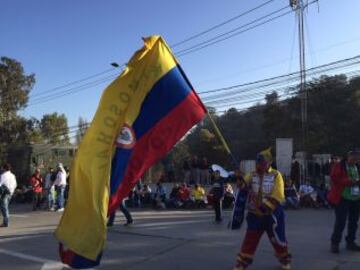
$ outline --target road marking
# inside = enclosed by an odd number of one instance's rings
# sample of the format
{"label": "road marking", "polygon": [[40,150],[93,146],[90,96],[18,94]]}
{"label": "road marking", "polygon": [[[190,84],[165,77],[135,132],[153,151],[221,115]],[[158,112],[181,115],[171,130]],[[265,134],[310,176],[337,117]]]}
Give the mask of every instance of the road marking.
{"label": "road marking", "polygon": [[29,216],[28,215],[16,214],[11,214],[10,217],[15,217],[24,218],[28,218]]}
{"label": "road marking", "polygon": [[65,265],[61,263],[57,262],[48,262],[43,264],[40,270],[59,270],[63,269]]}
{"label": "road marking", "polygon": [[142,228],[158,226],[162,226],[177,225],[189,224],[204,223],[210,223],[210,221],[208,220],[202,220],[198,221],[182,221],[164,222],[157,222],[142,224],[137,224],[132,226],[132,227],[137,228]]}
{"label": "road marking", "polygon": [[40,263],[41,263],[56,262],[42,257],[40,257],[29,255],[23,253],[12,251],[7,250],[3,249],[0,249],[0,253],[2,253],[10,256],[19,258],[35,262]]}
{"label": "road marking", "polygon": [[168,226],[162,226],[161,227],[147,228],[144,229],[148,230],[163,230],[171,228]]}
{"label": "road marking", "polygon": [[0,240],[1,243],[5,242],[9,242],[23,240],[34,238],[41,237],[45,235],[43,234],[40,234],[36,235],[31,235],[17,236],[9,237],[1,239]]}
{"label": "road marking", "polygon": [[167,211],[133,211],[132,214],[136,216],[155,216],[153,217],[160,216],[169,216],[173,215],[180,216],[192,216],[195,214],[199,216],[200,215],[208,215],[213,213],[213,211],[171,211],[165,210]]}
{"label": "road marking", "polygon": [[[50,260],[46,258],[40,257],[35,256],[22,253],[3,249],[0,249],[0,253],[14,257],[34,262],[42,264],[41,270],[60,270],[67,266],[57,261]],[[96,270],[94,269],[88,269],[91,270]]]}

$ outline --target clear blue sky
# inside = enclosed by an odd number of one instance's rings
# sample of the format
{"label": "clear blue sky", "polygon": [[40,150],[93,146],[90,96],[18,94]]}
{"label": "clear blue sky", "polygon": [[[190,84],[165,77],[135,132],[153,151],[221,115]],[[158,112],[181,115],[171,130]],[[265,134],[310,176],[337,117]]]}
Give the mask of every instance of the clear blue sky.
{"label": "clear blue sky", "polygon": [[[23,0],[2,0],[0,6],[0,55],[16,59],[22,63],[27,73],[36,73],[36,84],[31,95],[38,94],[55,87],[111,68],[109,62],[125,63],[134,51],[142,46],[141,37],[156,34],[162,35],[170,45],[175,43],[262,3],[267,0],[187,0],[177,1],[161,0],[143,1],[137,0],[127,1],[109,0],[105,1],[95,0],[58,1],[40,0],[27,1]],[[180,58],[179,61],[198,92],[239,83],[275,76],[297,70],[297,48],[294,44],[295,16],[291,14],[278,20],[218,44]],[[336,60],[360,54],[360,15],[360,0],[320,0],[319,13],[316,5],[312,5],[306,14],[307,22],[307,47],[309,54],[307,60],[307,67],[315,66]],[[54,112],[65,113],[69,120],[69,125],[76,125],[80,115],[90,121],[96,109],[102,91],[106,83],[68,96],[26,108],[21,114],[41,118],[42,114]],[[220,29],[215,33],[220,33],[245,23],[288,4],[288,0],[274,0],[273,3]],[[195,40],[179,48],[185,48],[200,40]],[[34,102],[34,96],[29,103]]]}

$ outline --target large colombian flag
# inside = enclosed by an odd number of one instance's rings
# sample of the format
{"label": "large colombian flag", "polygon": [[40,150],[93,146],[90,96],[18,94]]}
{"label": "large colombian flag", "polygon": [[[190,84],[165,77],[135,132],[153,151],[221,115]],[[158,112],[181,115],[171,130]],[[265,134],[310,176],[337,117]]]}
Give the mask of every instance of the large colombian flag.
{"label": "large colombian flag", "polygon": [[60,243],[59,248],[62,261],[74,268],[87,268],[99,265],[106,237],[106,224],[108,214],[112,213],[126,196],[146,170],[165,155],[173,146],[191,127],[202,119],[206,113],[206,109],[195,92],[164,40],[159,35],[144,39],[144,47],[134,54],[123,73],[107,87],[103,94],[98,108],[91,125],[81,143],[72,165],[69,200],[66,208],[55,234]]}

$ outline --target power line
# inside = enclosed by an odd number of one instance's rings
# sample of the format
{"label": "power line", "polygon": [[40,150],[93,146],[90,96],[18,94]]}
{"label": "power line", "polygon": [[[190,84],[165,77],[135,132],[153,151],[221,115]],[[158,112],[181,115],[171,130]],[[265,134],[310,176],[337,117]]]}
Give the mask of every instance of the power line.
{"label": "power line", "polygon": [[[282,15],[280,15],[264,21],[260,23],[247,28],[246,27],[263,20],[269,17],[286,9],[288,9],[288,6],[286,6],[254,20],[248,23],[242,25],[222,34],[216,36],[205,41],[199,43],[188,48],[179,51],[174,53],[179,57],[183,57],[182,56],[196,51],[212,45],[217,43],[228,39],[253,29],[262,25],[270,22],[280,17],[284,16],[293,12],[292,10],[288,11]],[[245,30],[237,32],[235,31],[240,30],[244,28],[246,28]],[[226,37],[221,39],[221,37],[225,37],[223,36],[228,36]],[[232,33],[235,33],[231,35],[228,35]]]}
{"label": "power line", "polygon": [[115,68],[111,68],[98,73],[96,73],[87,77],[85,77],[81,79],[70,82],[59,86],[46,90],[41,93],[36,94],[33,96],[40,95],[44,92],[49,93],[47,92],[52,92],[60,89],[65,88],[72,85],[77,84],[81,82],[83,82],[99,76],[110,72],[113,71],[114,71]]}
{"label": "power line", "polygon": [[[219,106],[214,107],[216,108],[227,107],[235,105],[240,105],[252,103],[257,102],[263,101],[264,99],[264,97],[260,97],[262,98],[257,98],[249,100],[245,100],[240,102],[236,102],[224,104]],[[278,98],[284,97],[288,97],[291,95],[287,94],[282,94],[284,95],[278,95]]]}
{"label": "power line", "polygon": [[[273,80],[280,79],[292,76],[298,76],[300,72],[301,71],[296,71],[298,72],[294,72],[281,75],[258,80],[250,82],[239,84],[224,87],[220,88],[212,89],[204,91],[198,93],[200,96],[206,94],[222,91],[227,91],[242,87],[247,86],[253,85],[261,83],[269,82]],[[317,69],[325,69],[325,70],[331,66],[336,65],[340,65],[345,64],[345,66],[341,66],[341,67],[345,67],[360,63],[360,55],[357,55],[357,56],[349,58],[338,60],[333,62],[310,68],[305,71],[310,72]]]}
{"label": "power line", "polygon": [[[51,94],[45,93],[40,94],[42,95],[46,95],[41,97],[36,97],[34,98],[35,100],[39,99],[43,99],[49,97],[50,97],[67,92],[73,90],[75,90],[79,88],[83,88],[84,87],[93,85],[95,83],[100,82],[107,81],[114,78],[118,76],[118,74],[113,74],[108,76],[102,77],[94,81],[88,82],[82,85],[73,87],[68,89],[57,92]],[[34,96],[31,96],[32,99]]]}
{"label": "power line", "polygon": [[108,81],[117,77],[119,75],[110,75],[112,76],[105,77],[95,81],[93,81],[78,87],[74,87],[57,93],[51,94],[47,96],[39,98],[36,99],[29,104],[28,107],[47,102],[48,101],[52,100],[69,95],[88,89],[98,85],[100,85]]}
{"label": "power line", "polygon": [[[225,33],[215,37],[208,40],[195,45],[189,48],[180,51],[176,53],[177,57],[181,57],[185,55],[189,54],[213,45],[226,40],[233,37],[246,32],[275,20],[276,20],[298,10],[300,8],[296,8],[296,9],[288,11],[277,16],[271,18],[262,22],[245,29],[245,30],[240,31],[223,38],[219,39],[222,36],[227,35],[232,32],[236,31],[236,29],[231,30],[227,33]],[[287,6],[266,15],[253,21],[252,22],[242,26],[238,27],[237,29],[240,29],[247,25],[252,24],[267,17],[271,16],[283,10],[288,8]],[[314,0],[306,5],[306,7],[307,7],[317,2],[319,0]]]}
{"label": "power line", "polygon": [[[49,152],[50,151],[55,148],[55,149],[59,146],[67,146],[76,147],[76,146],[70,143],[70,144],[64,141],[63,141],[58,144],[54,144],[56,145],[49,144],[48,147],[44,148],[46,149],[41,151],[42,152],[37,152],[36,155],[42,155]],[[68,138],[70,142],[71,139],[75,139],[77,135],[78,134],[71,136]]]}
{"label": "power line", "polygon": [[[42,96],[51,95],[55,94],[57,92],[60,92],[65,91],[60,89],[66,88],[68,87],[57,87],[59,88],[54,88],[51,90],[45,91],[40,93],[36,93],[32,95],[30,93],[29,97],[32,98],[37,98]],[[84,84],[72,87],[66,90],[72,89],[76,89],[78,87],[84,86],[103,79],[105,78],[109,78],[114,76],[118,76],[120,74],[119,73],[115,74],[114,74],[97,79],[94,81],[88,82]],[[69,86],[73,85],[74,84],[69,84]],[[55,93],[51,93],[54,92],[55,92]],[[59,91],[60,90],[62,91]]]}
{"label": "power line", "polygon": [[[294,84],[278,88],[271,88],[267,90],[263,91],[258,91],[243,95],[232,97],[228,97],[226,96],[222,98],[224,99],[217,99],[206,102],[204,103],[207,105],[212,106],[216,105],[215,107],[219,105],[220,104],[226,104],[230,102],[237,101],[235,100],[247,101],[251,98],[261,95],[264,96],[261,98],[264,98],[266,94],[270,94],[274,92],[284,92],[284,96],[285,94],[290,96],[296,93],[299,89],[299,84],[297,83],[295,84]],[[358,77],[360,73],[360,69],[352,72],[346,73],[343,75],[347,75],[348,79],[350,79],[354,77]]]}
{"label": "power line", "polygon": [[[240,102],[232,102],[220,103],[222,102],[215,104],[218,106],[212,106],[210,105],[209,107],[217,108],[228,107],[236,105],[240,105],[252,103],[262,101],[266,98],[264,96],[260,98],[251,99],[247,99],[243,100]],[[278,98],[285,98],[283,97],[290,98],[294,97],[301,98],[298,96],[299,92],[288,92],[290,93],[286,93],[279,95],[278,94]],[[357,72],[350,72],[348,75],[348,80],[351,80],[352,78],[359,77],[360,71],[360,70],[355,71]],[[246,110],[253,106],[248,107],[244,108],[244,110]],[[306,85],[307,88],[310,84],[311,86],[311,82]],[[316,90],[312,89],[313,90],[309,92],[310,94],[314,91]],[[275,89],[273,92],[277,92]],[[285,100],[287,99],[282,99]],[[351,73],[351,77],[350,75]]]}
{"label": "power line", "polygon": [[[242,105],[257,102],[264,101],[265,97],[259,97],[253,98],[261,93],[257,93],[255,94],[248,95],[246,99],[243,98],[240,102],[230,102],[234,100],[234,99],[231,100],[227,102],[217,102],[216,105],[218,106],[211,106],[211,105],[207,103],[206,105],[211,107],[218,108],[227,107],[237,105]],[[71,126],[67,128],[70,129],[75,129],[67,132],[65,127],[63,131],[54,134],[50,137],[45,138],[48,139],[54,138],[59,136],[68,135],[73,133],[77,133],[79,131],[84,127],[87,128],[89,127],[91,123],[86,124],[81,127],[75,126]],[[278,96],[279,99],[282,98],[281,101],[283,101],[287,99],[287,98],[296,97],[300,98],[297,96],[298,92],[290,92],[288,93],[284,93]],[[358,71],[353,71],[346,74],[349,80],[353,78],[358,76],[360,74],[360,70],[356,70]],[[252,104],[251,106],[244,108],[240,110],[237,108],[232,107],[231,109],[235,109],[240,112],[242,112],[247,110],[253,106]],[[74,135],[69,137],[69,139],[77,138],[77,134]],[[279,89],[272,89],[271,93],[272,92],[279,92]],[[222,110],[224,111],[217,111],[217,113],[224,112],[228,111],[226,110]],[[311,85],[311,81],[307,84]],[[285,90],[286,87],[280,89]]]}
{"label": "power line", "polygon": [[[245,27],[265,18],[277,13],[285,9],[285,7],[255,20],[249,23],[236,28],[230,31],[213,38],[209,40],[188,48],[181,51],[179,57],[199,50],[217,43],[230,38],[236,35],[246,32],[259,26],[286,15],[292,12],[292,11],[287,12],[276,17],[270,19],[239,32],[236,32],[232,35],[226,37],[222,39],[218,39],[223,36]],[[177,43],[173,46],[177,46],[197,37],[209,32],[240,17],[245,15],[258,9],[268,4],[273,1],[268,1],[252,9],[230,19],[224,22],[214,26],[198,34],[192,36],[187,39]],[[90,79],[99,76],[103,74],[114,70],[113,68],[108,70],[95,74],[79,80],[74,81],[52,89],[46,91],[47,93],[43,93],[32,95],[37,96],[47,94],[58,90]],[[68,95],[64,93],[57,93],[57,95],[51,96],[49,95],[42,100],[36,100],[34,104],[28,105],[31,106],[46,102],[54,98],[66,96]],[[84,85],[78,86],[81,90],[78,91],[84,90],[85,86],[95,82],[91,82]],[[69,90],[78,89],[74,87],[66,91],[67,94]],[[307,5],[314,4],[315,0]],[[126,64],[122,64],[120,67],[126,66]],[[96,85],[91,85],[88,87],[92,87]],[[215,39],[212,43],[211,41]],[[203,44],[203,46],[199,46]]]}
{"label": "power line", "polygon": [[255,11],[269,4],[275,0],[270,0],[253,8],[231,18],[223,22],[213,26],[197,34],[191,36],[183,40],[172,45],[169,46],[172,48],[174,48],[180,45],[197,38],[206,34],[225,25],[238,19]]}
{"label": "power line", "polygon": [[[52,99],[52,98],[57,96],[54,93],[54,96],[49,95],[48,96],[49,92],[54,92],[56,91],[75,84],[86,81],[92,78],[96,77],[114,70],[114,68],[101,72],[95,74],[82,79],[71,82],[48,90],[34,95],[30,95],[30,97],[36,97],[44,95],[48,95],[47,99],[42,100],[40,101],[36,100],[34,104],[30,104],[29,107],[30,106],[42,103]],[[173,46],[177,46],[195,38],[195,36],[197,37],[209,32],[241,17],[254,11],[270,3],[274,0],[270,0],[243,13],[228,20],[224,22],[214,26],[196,35],[192,36],[187,39],[177,43]],[[93,83],[91,82],[84,85],[79,86],[82,90],[85,85],[87,85]],[[77,87],[74,87],[66,91],[73,90],[77,89]],[[120,67],[126,66],[126,64],[122,64]],[[250,24],[245,24],[247,25],[240,26],[243,27]],[[65,96],[61,94],[59,97]],[[269,15],[265,16],[266,17]]]}
{"label": "power line", "polygon": [[[234,85],[226,87],[204,91],[197,93],[201,96],[205,94],[210,94],[220,92],[233,90],[230,92],[235,95],[236,94],[245,92],[250,91],[255,88],[270,86],[296,80],[299,72],[294,72],[279,76],[263,79],[247,83]],[[43,97],[37,99],[31,102],[28,106],[32,106],[43,103],[65,96],[70,95],[77,92],[85,90],[103,83],[116,77],[116,75],[112,75],[93,81],[81,86],[75,87],[56,93]],[[346,67],[360,63],[360,55],[354,57],[340,60],[308,69],[307,71],[310,76],[318,73]],[[203,97],[204,100],[213,99],[218,97],[223,97],[223,92],[221,94]],[[239,88],[243,88],[246,86],[250,86],[253,85],[253,88],[242,89],[239,92]],[[259,84],[263,84],[267,82],[269,83],[264,85],[259,86]]]}
{"label": "power line", "polygon": [[76,126],[64,128],[58,129],[52,135],[52,136],[46,138],[53,138],[63,136],[80,131],[85,128],[87,129],[90,125],[91,124],[85,124],[87,125]]}
{"label": "power line", "polygon": [[[279,95],[279,97],[292,96],[298,93],[295,91],[297,87],[293,86],[287,86],[285,87],[284,87],[272,89],[265,91],[253,93],[244,96],[233,98],[226,100],[219,100],[215,101],[217,105],[223,105],[225,106],[220,106],[221,107],[232,105],[228,103],[239,104],[244,104],[256,101],[260,101],[264,99],[265,98],[264,96],[259,98],[258,96],[261,94],[265,94],[275,92],[279,92],[283,91],[286,93]],[[91,122],[84,125],[81,127],[77,126],[79,125],[70,126],[66,128],[62,129],[60,129],[58,133],[55,133],[55,137],[59,135],[64,134],[66,135],[67,133],[66,129],[72,130],[68,133],[73,133],[79,131],[84,127],[87,128],[90,126]],[[358,77],[360,73],[360,70],[356,70],[345,74],[350,81],[353,78]],[[209,105],[214,102],[209,102],[205,104],[211,107],[220,107],[218,106],[213,106]],[[236,100],[237,100],[241,97],[241,102],[230,102]],[[308,86],[312,84],[311,80],[308,84]],[[289,90],[287,94],[286,90]],[[255,100],[253,97],[257,97]]]}
{"label": "power line", "polygon": [[[292,80],[297,80],[298,72],[291,73],[275,77],[260,80],[248,83],[243,84],[233,85],[229,87],[225,87],[221,88],[204,91],[199,93],[200,96],[207,94],[225,91],[232,90],[233,95],[240,93],[237,89],[243,87],[247,86],[254,85],[254,88],[242,89],[241,92],[249,91],[255,88],[259,88],[258,84],[268,82],[270,83],[260,86],[262,87],[271,86],[273,85],[291,81]],[[82,86],[69,89],[60,93],[56,93],[42,98],[39,98],[28,106],[31,106],[49,101],[57,98],[75,93],[97,85],[115,77],[115,75],[110,75],[112,76],[105,77]],[[332,70],[337,69],[343,67],[348,67],[355,64],[359,64],[360,56],[349,58],[337,61],[319,66],[308,69],[307,71],[309,75],[313,75],[318,73]],[[218,96],[209,96],[211,97],[204,97],[204,100],[209,99],[214,99]],[[217,95],[223,98],[223,94]]]}
{"label": "power line", "polygon": [[[238,98],[243,96],[243,93],[249,92],[253,90],[258,90],[251,93],[254,94],[261,93],[260,89],[262,89],[277,85],[288,84],[284,87],[280,88],[281,89],[289,89],[298,87],[298,83],[299,79],[298,77],[292,77],[281,81],[269,82],[271,83],[261,85],[257,85],[242,89],[240,89],[232,90],[231,92],[223,93],[202,98],[203,101],[209,103],[218,102],[222,99],[231,97],[231,99]],[[308,73],[312,76],[316,75],[320,73],[325,72],[323,70],[317,71],[315,70],[310,73]],[[335,67],[332,68],[328,68],[326,71],[333,71],[339,69]],[[355,71],[352,71],[358,73],[359,70]],[[289,85],[289,83],[293,83],[293,85]],[[272,91],[272,88],[269,90]],[[360,64],[360,62],[357,63]]]}
{"label": "power line", "polygon": [[232,102],[235,100],[246,100],[255,96],[264,95],[274,92],[285,92],[292,93],[295,91],[290,91],[291,88],[294,88],[295,90],[295,86],[287,86],[283,87],[274,89],[271,89],[263,91],[252,93],[239,96],[226,98],[213,100],[214,101],[205,102],[205,104],[215,104],[217,105],[228,102]]}
{"label": "power line", "polygon": [[[92,87],[97,85],[99,84],[92,84],[94,83],[98,81],[95,81],[94,82],[90,82],[84,85],[68,89],[68,90],[56,93],[40,98],[37,99],[27,106],[31,106],[43,103],[52,100],[52,99],[61,97],[69,95],[71,91],[74,92],[78,92],[86,89],[87,86]],[[217,37],[215,37],[216,39],[220,37],[228,34],[238,29],[240,29],[247,26],[252,24],[257,21],[261,20],[278,12],[284,9],[285,9],[285,7],[255,20],[250,23],[241,26],[228,32]],[[223,40],[224,39],[221,39],[203,46],[190,51],[188,51],[188,50],[193,48],[194,46],[190,48],[180,51],[183,52],[181,56],[214,44]],[[237,35],[245,31],[248,31],[254,28],[269,22],[279,17],[276,17],[269,20],[265,21],[260,24],[256,25],[230,36],[226,37],[226,39],[227,39],[235,35]],[[46,94],[47,93],[42,93],[37,95],[37,96]],[[98,80],[99,81],[103,81],[103,77],[102,79]],[[52,90],[56,90],[60,88],[59,87],[55,89]],[[291,12],[293,11],[288,11],[287,14]]]}
{"label": "power line", "polygon": [[[283,59],[276,62],[272,62],[265,65],[260,66],[251,68],[250,69],[240,70],[235,73],[233,73],[229,76],[213,77],[204,81],[201,81],[200,84],[201,85],[205,82],[214,81],[218,81],[223,79],[226,78],[238,76],[240,74],[245,74],[251,72],[257,71],[262,69],[275,66],[286,62],[290,62],[289,67],[287,73],[291,73],[291,62],[293,61],[293,57],[288,57],[290,58]],[[307,55],[310,55],[314,53],[321,53],[332,49],[341,46],[360,41],[360,37],[357,37],[357,38],[340,42],[329,45],[330,46],[323,47],[319,49],[312,52],[307,53]],[[295,37],[294,35],[293,43],[295,43]],[[294,31],[294,34],[296,34],[296,31]],[[295,27],[296,29],[296,24]],[[200,87],[195,87],[198,88]]]}

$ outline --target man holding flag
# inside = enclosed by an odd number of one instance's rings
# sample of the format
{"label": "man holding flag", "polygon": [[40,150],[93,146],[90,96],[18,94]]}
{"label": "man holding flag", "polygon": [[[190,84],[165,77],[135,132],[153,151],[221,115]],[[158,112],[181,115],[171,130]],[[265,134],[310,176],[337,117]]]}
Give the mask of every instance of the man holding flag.
{"label": "man holding flag", "polygon": [[[240,188],[239,192],[240,196],[247,196],[247,205],[248,213],[246,218],[248,227],[246,233],[240,252],[238,255],[236,265],[233,270],[244,270],[252,263],[254,254],[263,233],[266,232],[273,247],[283,270],[287,270],[291,269],[290,262],[291,256],[288,251],[288,246],[285,234],[285,220],[283,208],[281,204],[284,200],[284,186],[283,179],[280,172],[271,168],[272,158],[270,148],[259,153],[256,158],[256,171],[246,176],[242,185],[239,184]],[[242,208],[236,202],[233,220],[237,219],[237,215],[242,215],[242,213],[236,211],[236,207]],[[241,201],[238,197],[237,201]]]}
{"label": "man holding flag", "polygon": [[107,216],[115,211],[120,203],[127,195],[146,170],[170,151],[174,144],[185,135],[188,130],[205,116],[206,110],[166,43],[159,35],[144,39],[145,46],[134,54],[123,73],[107,87],[103,94],[98,108],[92,123],[80,145],[72,166],[71,184],[68,204],[55,234],[60,243],[60,255],[63,262],[74,268],[88,268],[99,265],[106,237],[106,224]]}

